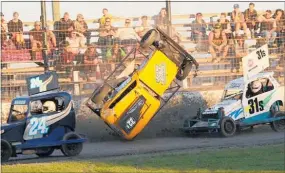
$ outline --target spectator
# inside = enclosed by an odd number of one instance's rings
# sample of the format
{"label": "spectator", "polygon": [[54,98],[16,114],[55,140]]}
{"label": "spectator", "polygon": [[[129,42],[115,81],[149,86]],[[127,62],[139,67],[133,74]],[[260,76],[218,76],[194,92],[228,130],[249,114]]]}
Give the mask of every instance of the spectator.
{"label": "spectator", "polygon": [[223,60],[227,55],[228,51],[227,39],[226,36],[224,32],[222,32],[221,25],[219,24],[215,24],[214,29],[214,30],[210,32],[209,37],[209,50],[212,56],[213,60],[213,62],[217,60],[218,63],[221,59],[221,58],[216,59],[216,55],[218,52],[220,57],[222,55]]}
{"label": "spectator", "polygon": [[101,47],[101,50],[103,58],[105,58],[106,53],[107,49],[107,46],[113,45],[114,39],[114,37],[116,34],[115,28],[111,25],[111,20],[110,18],[106,18],[105,21],[105,25],[100,28],[98,43]]}
{"label": "spectator", "polygon": [[107,18],[111,20],[109,21],[112,22],[112,15],[110,14],[109,13],[107,8],[104,8],[102,11],[103,15],[99,20],[100,27],[104,27],[104,26],[106,22]]}
{"label": "spectator", "polygon": [[125,27],[121,28],[119,28],[116,34],[116,37],[120,40],[121,46],[122,44],[125,50],[128,46],[126,45],[131,45],[131,47],[133,47],[132,45],[134,45],[138,42],[136,41],[141,39],[140,38],[135,31],[131,26],[131,21],[130,19],[126,19],[125,22]]}
{"label": "spectator", "polygon": [[24,44],[25,44],[23,36],[23,24],[21,20],[17,18],[19,17],[19,16],[18,12],[14,12],[13,15],[13,19],[8,22],[8,31],[12,34],[11,38],[14,43],[18,49],[24,48]]}
{"label": "spectator", "polygon": [[50,49],[58,47],[57,46],[57,44],[55,34],[50,29],[51,26],[49,25],[47,25],[46,29],[47,37],[47,41]]}
{"label": "spectator", "polygon": [[8,29],[7,24],[4,18],[4,15],[1,11],[1,45],[5,45],[3,44],[7,39],[7,35]]}
{"label": "spectator", "polygon": [[88,48],[84,54],[84,64],[88,64],[86,65],[84,70],[86,73],[86,74],[87,79],[89,82],[92,77],[92,73],[93,75],[96,71],[96,66],[100,64],[101,63],[102,63],[101,59],[99,59],[99,57],[96,51],[96,46],[95,44],[91,44]]}
{"label": "spectator", "polygon": [[90,43],[91,33],[92,32],[88,31],[88,26],[86,22],[85,23],[84,18],[82,14],[78,14],[77,17],[77,18],[74,22],[74,27],[75,31],[82,33],[87,39],[87,44],[89,45]]}
{"label": "spectator", "polygon": [[167,26],[171,23],[170,22],[167,17],[167,13],[166,8],[162,8],[160,11],[160,12],[156,17],[155,22],[155,26],[157,26],[164,30],[167,30]]}
{"label": "spectator", "polygon": [[126,55],[125,51],[121,48],[120,49],[119,44],[115,44],[112,49],[109,49],[107,54],[106,56],[108,60],[109,61],[116,62],[120,62]]}
{"label": "spectator", "polygon": [[36,56],[36,52],[41,51],[43,47],[43,32],[41,28],[41,23],[38,21],[37,20],[34,24],[34,29],[30,30],[30,40],[32,49],[32,53],[31,56],[32,60],[35,60]]}
{"label": "spectator", "polygon": [[269,46],[273,46],[273,44],[275,40],[277,35],[276,30],[276,23],[274,19],[272,18],[272,14],[271,10],[266,10],[266,14],[265,15],[261,15],[258,19],[261,24],[260,28],[261,36],[266,39],[266,41]]}
{"label": "spectator", "polygon": [[236,36],[240,35],[240,31],[242,27],[244,32],[245,33],[246,33],[249,38],[249,33],[247,32],[247,28],[244,17],[243,13],[239,10],[239,6],[238,4],[234,4],[234,10],[231,14],[232,26],[234,27],[235,33]]}
{"label": "spectator", "polygon": [[141,19],[141,26],[135,28],[135,30],[140,38],[141,37],[144,35],[145,35],[145,33],[151,29],[153,28],[149,25],[148,21],[148,17],[146,16],[142,16]]}
{"label": "spectator", "polygon": [[68,42],[70,47],[70,51],[75,55],[79,54],[80,53],[80,49],[85,47],[86,39],[83,34],[80,33],[75,31],[71,31],[69,37],[66,37],[66,41]]}
{"label": "spectator", "polygon": [[274,18],[276,23],[276,26],[277,38],[278,36],[277,41],[278,47],[282,46],[284,49],[285,39],[285,18],[284,11],[280,9],[277,9],[274,14],[273,17]]}
{"label": "spectator", "polygon": [[206,44],[203,44],[203,40],[204,42],[207,38],[206,31],[207,26],[205,22],[202,18],[202,13],[198,13],[196,14],[196,18],[192,23],[192,33],[191,35],[193,40],[197,43],[196,50],[201,51],[199,50],[203,50],[203,46]]}
{"label": "spectator", "polygon": [[244,15],[245,13],[245,19],[247,26],[251,32],[251,36],[254,37],[255,37],[256,30],[258,30],[258,27],[259,23],[257,21],[257,11],[254,9],[255,5],[255,4],[251,2],[249,5],[249,7],[246,11],[245,9]]}
{"label": "spectator", "polygon": [[70,48],[70,45],[68,41],[62,41],[60,44],[60,48],[64,49],[63,50],[61,54],[61,63],[64,64],[72,64],[75,59],[75,54],[73,53],[72,52]]}
{"label": "spectator", "polygon": [[69,13],[65,12],[63,18],[62,18],[57,22],[55,22],[55,25],[54,30],[57,30],[56,35],[56,39],[58,43],[62,42],[62,41],[66,40],[66,38],[73,29],[73,23],[71,19],[69,17]]}
{"label": "spectator", "polygon": [[233,34],[231,30],[230,22],[227,18],[226,20],[226,13],[221,13],[220,17],[217,21],[221,26],[222,27],[222,31],[226,34],[229,44],[233,44]]}

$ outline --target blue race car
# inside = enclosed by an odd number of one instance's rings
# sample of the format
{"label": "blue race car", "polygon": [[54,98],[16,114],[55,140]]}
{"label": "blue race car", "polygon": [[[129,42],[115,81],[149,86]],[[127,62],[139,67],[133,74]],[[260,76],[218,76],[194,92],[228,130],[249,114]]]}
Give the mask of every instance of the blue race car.
{"label": "blue race car", "polygon": [[3,124],[1,127],[1,161],[8,161],[10,157],[17,157],[17,154],[35,154],[41,157],[45,157],[51,155],[55,149],[60,149],[65,156],[73,156],[77,155],[82,151],[83,143],[86,139],[75,133],[76,118],[71,95],[66,92],[62,92],[58,90],[57,73],[51,72],[44,73],[46,74],[31,77],[27,79],[29,96],[19,97],[13,99],[7,121],[7,124]]}

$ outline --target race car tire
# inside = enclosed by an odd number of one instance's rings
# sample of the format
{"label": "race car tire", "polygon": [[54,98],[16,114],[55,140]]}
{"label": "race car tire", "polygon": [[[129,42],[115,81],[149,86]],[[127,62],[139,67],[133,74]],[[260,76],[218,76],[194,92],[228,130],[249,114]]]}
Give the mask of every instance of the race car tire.
{"label": "race car tire", "polygon": [[[70,143],[68,144],[64,144],[61,146],[61,150],[64,155],[70,157],[70,156],[74,156],[79,155],[83,148],[83,143]],[[80,136],[73,132],[68,132],[70,133],[65,134],[63,138],[64,142],[66,140],[78,139],[82,138]]]}
{"label": "race car tire", "polygon": [[36,155],[40,157],[47,157],[51,155],[54,151],[54,148],[52,147],[47,147],[43,148],[37,149],[37,151]]}
{"label": "race car tire", "polygon": [[13,152],[12,147],[8,141],[1,139],[1,158],[2,162],[4,162],[8,161],[10,157],[11,157]]}
{"label": "race car tire", "polygon": [[190,72],[192,68],[192,64],[191,62],[186,60],[186,61],[182,63],[181,67],[178,71],[177,76],[176,74],[176,79],[180,80],[181,81],[182,81],[186,78],[188,77],[189,73]]}
{"label": "race car tire", "polygon": [[223,117],[220,121],[220,134],[224,137],[230,137],[234,135],[236,131],[237,127],[236,129],[236,125],[234,121],[234,120],[229,117]]}
{"label": "race car tire", "polygon": [[[277,132],[284,132],[285,130],[285,119],[281,119],[283,120],[277,120],[270,123],[270,125],[272,129],[273,130]],[[276,112],[271,116],[275,118],[277,117],[280,117],[285,116],[285,114],[282,112]]]}
{"label": "race car tire", "polygon": [[140,44],[140,46],[143,48],[147,48],[153,44],[156,39],[158,35],[158,31],[154,29],[149,30],[141,39]]}

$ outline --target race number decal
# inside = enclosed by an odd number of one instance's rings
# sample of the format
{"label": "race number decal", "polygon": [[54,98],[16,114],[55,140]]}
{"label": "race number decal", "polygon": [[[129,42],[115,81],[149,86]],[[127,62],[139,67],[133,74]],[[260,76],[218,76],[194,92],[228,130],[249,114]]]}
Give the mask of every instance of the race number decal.
{"label": "race number decal", "polygon": [[158,65],[155,66],[155,72],[156,82],[164,85],[166,84],[166,66],[163,62],[162,64]]}
{"label": "race number decal", "polygon": [[131,129],[136,123],[135,119],[132,117],[130,117],[126,122],[126,127],[127,129]]}
{"label": "race number decal", "polygon": [[43,84],[42,79],[41,81],[39,77],[35,77],[37,78],[32,78],[30,81],[30,87],[31,89],[38,88]]}
{"label": "race number decal", "polygon": [[250,107],[249,112],[250,114],[259,113],[257,112],[262,111],[264,110],[264,106],[263,101],[258,101],[258,99],[256,98],[254,99],[250,99],[249,98],[248,103]]}
{"label": "race number decal", "polygon": [[48,127],[46,125],[46,117],[41,117],[43,118],[32,118],[30,121],[31,127],[28,134],[29,136],[33,136],[39,134],[46,134],[48,131]]}

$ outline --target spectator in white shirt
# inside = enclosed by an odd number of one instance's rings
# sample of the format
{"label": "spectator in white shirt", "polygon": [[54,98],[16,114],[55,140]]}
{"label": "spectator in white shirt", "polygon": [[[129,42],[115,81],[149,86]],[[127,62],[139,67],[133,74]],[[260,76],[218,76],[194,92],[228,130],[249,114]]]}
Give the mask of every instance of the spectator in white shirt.
{"label": "spectator in white shirt", "polygon": [[149,25],[148,21],[148,17],[146,16],[142,16],[141,18],[141,22],[142,22],[140,26],[136,27],[135,30],[140,37],[141,37],[145,34],[151,29],[153,28]]}
{"label": "spectator in white shirt", "polygon": [[69,43],[70,49],[71,52],[76,55],[80,53],[80,52],[84,52],[85,47],[86,39],[83,34],[75,31],[72,31],[69,37],[66,37],[66,41]]}
{"label": "spectator in white shirt", "polygon": [[131,27],[131,23],[130,19],[126,19],[125,22],[125,27],[121,28],[119,28],[117,32],[116,37],[119,38],[120,41],[122,45],[135,45],[140,38],[133,28]]}

